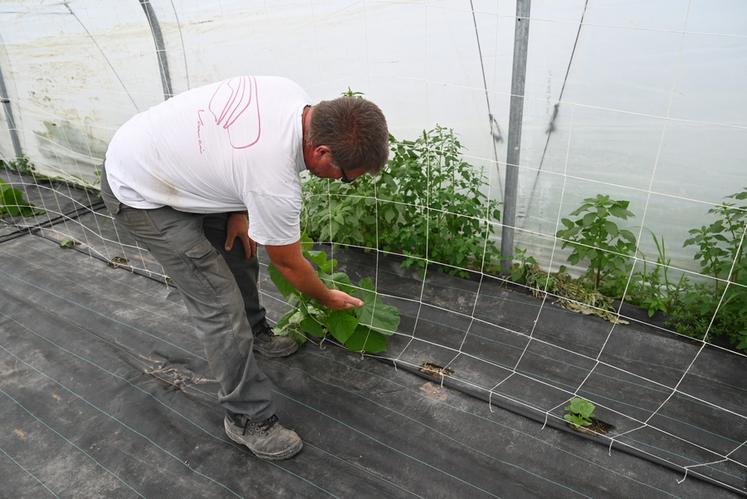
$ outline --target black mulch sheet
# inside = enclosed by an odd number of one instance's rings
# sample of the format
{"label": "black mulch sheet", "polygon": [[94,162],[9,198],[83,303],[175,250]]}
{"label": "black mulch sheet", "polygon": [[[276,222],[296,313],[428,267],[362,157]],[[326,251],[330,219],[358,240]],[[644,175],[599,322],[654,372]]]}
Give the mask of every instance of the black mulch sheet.
{"label": "black mulch sheet", "polygon": [[[744,491],[747,429],[743,415],[747,400],[744,383],[745,358],[713,347],[704,348],[688,371],[700,345],[641,324],[616,325],[569,311],[526,294],[489,278],[458,279],[430,267],[423,281],[418,273],[401,269],[397,260],[370,253],[335,250],[341,268],[355,278],[378,273],[378,291],[397,297],[386,300],[400,307],[402,320],[399,333],[391,338],[387,356],[415,369],[426,361],[451,368],[457,381],[484,393],[494,387],[492,405],[386,362],[343,351],[331,344],[308,344],[297,354],[284,360],[258,360],[275,385],[280,421],[299,432],[306,443],[303,452],[291,461],[263,462],[227,439],[202,350],[176,292],[164,284],[101,262],[120,255],[136,268],[158,273],[159,268],[143,250],[119,245],[127,237],[115,231],[106,215],[90,214],[69,225],[0,243],[0,496],[7,497],[377,497],[730,497]],[[575,390],[599,405],[597,416],[622,433],[612,448],[500,408],[503,400],[535,416],[563,417],[562,405]],[[620,451],[624,443],[691,470],[683,482],[683,474]],[[264,273],[261,284],[270,319],[276,320],[287,308]],[[76,250],[60,248],[53,240],[64,236],[82,241]],[[730,491],[695,478],[697,472],[733,487]],[[647,425],[640,425],[669,397]],[[710,464],[731,451],[730,460]],[[670,397],[671,387],[680,382],[679,391]]]}

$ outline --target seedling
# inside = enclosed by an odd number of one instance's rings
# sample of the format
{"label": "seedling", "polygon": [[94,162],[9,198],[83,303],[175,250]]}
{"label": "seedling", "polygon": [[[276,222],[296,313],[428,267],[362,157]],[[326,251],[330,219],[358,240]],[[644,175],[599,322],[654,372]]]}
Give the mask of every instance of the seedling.
{"label": "seedling", "polygon": [[569,405],[564,408],[565,412],[564,419],[575,427],[588,427],[592,425],[596,408],[594,404],[583,398],[576,397],[571,400]]}
{"label": "seedling", "polygon": [[81,244],[80,243],[80,242],[74,239],[70,238],[67,238],[62,240],[59,244],[60,247],[66,249],[73,248]]}

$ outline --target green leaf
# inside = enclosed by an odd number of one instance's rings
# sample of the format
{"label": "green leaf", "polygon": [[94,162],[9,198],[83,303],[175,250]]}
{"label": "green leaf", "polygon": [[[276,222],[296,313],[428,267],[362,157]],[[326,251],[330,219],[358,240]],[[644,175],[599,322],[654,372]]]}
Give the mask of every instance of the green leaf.
{"label": "green leaf", "polygon": [[270,264],[268,269],[271,279],[277,288],[280,293],[286,298],[287,298],[296,291],[294,287],[280,272],[274,265]]}
{"label": "green leaf", "polygon": [[361,289],[357,291],[356,296],[364,301],[364,302],[373,300],[375,296],[374,285],[372,278],[368,277],[364,277],[359,281],[358,285]]}
{"label": "green leaf", "polygon": [[352,313],[349,311],[338,310],[329,314],[327,324],[330,334],[342,343],[345,343],[353,333],[358,325],[359,319]]}
{"label": "green leaf", "polygon": [[388,336],[392,335],[397,331],[400,321],[399,310],[395,307],[384,303],[379,296],[374,295],[374,299],[364,300],[364,305],[358,311],[359,320],[362,325],[367,326],[380,333]]}
{"label": "green leaf", "polygon": [[308,251],[312,249],[313,247],[313,242],[311,238],[307,235],[306,234],[302,234],[300,240],[301,247],[302,251]]}
{"label": "green leaf", "polygon": [[59,246],[62,248],[73,248],[76,246],[80,245],[80,242],[72,238],[67,238],[60,241]]}
{"label": "green leaf", "polygon": [[573,414],[565,414],[564,417],[565,420],[577,426],[585,427],[591,425],[591,421],[588,421],[581,417],[577,415]]}
{"label": "green leaf", "polygon": [[285,326],[289,323],[290,318],[299,311],[295,309],[291,309],[278,320],[274,328],[275,333],[283,335],[281,332]]}
{"label": "green leaf", "polygon": [[305,255],[308,259],[319,267],[323,266],[327,263],[328,259],[327,255],[324,251],[316,250],[310,250],[305,252]]}
{"label": "green leaf", "polygon": [[320,337],[324,336],[324,329],[320,323],[310,317],[306,317],[300,322],[299,326],[301,330],[305,333],[309,334],[316,337]]}
{"label": "green leaf", "polygon": [[329,275],[326,274],[322,275],[320,273],[320,279],[328,286],[333,286],[338,289],[342,289],[344,287],[349,287],[351,281],[347,274],[343,272],[336,272]]}
{"label": "green leaf", "polygon": [[587,213],[582,219],[582,224],[584,227],[588,227],[592,225],[595,221],[597,217],[595,213]]}
{"label": "green leaf", "polygon": [[0,213],[5,212],[12,216],[30,216],[34,214],[34,210],[31,204],[24,200],[23,193],[20,191],[5,184],[0,191]]}
{"label": "green leaf", "polygon": [[606,221],[604,225],[607,232],[609,236],[614,238],[618,235],[619,231],[618,226],[614,223],[610,221]]}
{"label": "green leaf", "polygon": [[387,341],[385,336],[364,326],[359,325],[351,336],[345,343],[346,348],[352,351],[359,352],[364,351],[368,353],[381,353],[387,350]]}
{"label": "green leaf", "polygon": [[636,238],[634,234],[630,231],[624,229],[619,231],[620,236],[632,243],[636,243]]}
{"label": "green leaf", "polygon": [[394,218],[395,218],[396,214],[395,210],[392,208],[388,208],[384,213],[384,218],[387,223],[391,223]]}
{"label": "green leaf", "polygon": [[595,406],[589,401],[582,398],[577,397],[572,399],[570,404],[565,409],[571,413],[578,415],[585,419],[590,420],[593,415],[595,411]]}
{"label": "green leaf", "polygon": [[627,214],[631,213],[624,207],[618,206],[612,206],[609,211],[612,215],[618,218],[627,219],[629,215]]}

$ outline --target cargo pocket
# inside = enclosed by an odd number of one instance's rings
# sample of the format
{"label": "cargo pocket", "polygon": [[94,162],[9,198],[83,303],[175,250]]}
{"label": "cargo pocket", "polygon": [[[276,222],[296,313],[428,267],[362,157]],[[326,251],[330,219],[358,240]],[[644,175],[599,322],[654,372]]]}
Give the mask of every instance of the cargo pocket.
{"label": "cargo pocket", "polygon": [[225,290],[227,283],[227,277],[233,277],[225,274],[231,272],[214,247],[208,240],[203,238],[191,247],[185,250],[184,253],[192,269],[194,276],[204,289],[194,291],[197,292],[208,290],[215,294],[221,294],[221,290]]}

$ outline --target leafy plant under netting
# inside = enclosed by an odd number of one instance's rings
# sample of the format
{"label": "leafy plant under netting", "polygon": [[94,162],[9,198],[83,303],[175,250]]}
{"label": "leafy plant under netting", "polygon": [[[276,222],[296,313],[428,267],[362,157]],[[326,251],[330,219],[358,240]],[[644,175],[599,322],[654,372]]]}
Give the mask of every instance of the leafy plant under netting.
{"label": "leafy plant under netting", "polygon": [[40,213],[30,202],[25,199],[22,192],[8,184],[4,181],[0,179],[0,216],[6,215],[15,216],[31,216]]}
{"label": "leafy plant under netting", "polygon": [[461,159],[462,146],[453,130],[437,125],[432,129],[424,132],[415,140],[400,140],[390,137],[391,158],[386,169],[376,177],[364,176],[351,185],[314,178],[304,183],[305,198],[303,218],[307,233],[316,241],[329,241],[402,254],[406,256],[403,265],[424,268],[427,259],[445,265],[446,272],[466,276],[465,268],[478,270],[496,268],[500,260],[500,251],[490,239],[496,234],[500,213],[497,202],[489,199],[487,194],[488,182],[484,173]]}
{"label": "leafy plant under netting", "polygon": [[573,425],[577,426],[586,427],[592,424],[594,415],[596,408],[594,404],[583,398],[576,397],[571,400],[569,405],[564,408],[565,412],[564,419]]}
{"label": "leafy plant under netting", "polygon": [[740,192],[726,197],[726,202],[707,211],[716,219],[710,224],[689,230],[691,237],[684,241],[684,247],[694,246],[698,249],[694,256],[704,273],[714,278],[711,282],[689,284],[679,295],[670,312],[670,323],[678,332],[702,339],[707,331],[709,337],[726,336],[737,349],[747,349],[747,283],[747,262],[745,246],[743,240],[747,222],[747,187]]}
{"label": "leafy plant under netting", "polygon": [[569,214],[578,217],[574,220],[565,217],[561,221],[565,228],[558,231],[556,236],[562,239],[562,248],[571,247],[572,251],[567,260],[574,265],[588,260],[587,272],[583,277],[588,278],[594,290],[608,289],[615,280],[610,278],[617,275],[626,275],[630,268],[630,256],[636,252],[636,238],[630,230],[620,228],[613,218],[625,220],[635,215],[628,209],[629,200],[614,200],[606,195],[600,194],[593,198],[586,198],[578,208]]}
{"label": "leafy plant under netting", "polygon": [[[624,298],[627,302],[644,308],[650,317],[660,311],[667,316],[669,325],[682,334],[702,338],[708,329],[709,337],[726,336],[738,349],[747,349],[747,262],[739,244],[747,216],[747,207],[737,204],[747,198],[747,190],[728,197],[729,201],[708,211],[718,219],[711,224],[692,230],[684,246],[697,245],[699,250],[695,257],[705,274],[716,278],[713,284],[693,282],[683,275],[674,281],[669,274],[670,260],[663,238],[650,233],[657,249],[656,263],[652,263],[642,254],[641,271],[633,272],[632,263],[637,251],[637,241],[633,232],[620,226],[620,222],[634,217],[627,200],[617,200],[604,193],[584,199],[581,205],[561,220],[563,227],[556,233],[564,248],[572,248],[568,261],[573,265],[586,264],[586,270],[578,279],[571,276],[563,265],[555,274],[544,270],[526,250],[517,247],[509,278],[530,288],[537,297],[544,292],[554,294],[561,306],[581,313],[596,315],[612,322],[625,323],[616,312],[612,300]],[[332,242],[406,255],[402,265],[423,268],[427,261],[441,264],[446,272],[466,277],[465,268],[497,273],[501,253],[493,241],[500,218],[499,203],[485,195],[488,184],[485,175],[460,158],[463,148],[453,130],[437,125],[414,140],[398,140],[390,136],[391,158],[386,169],[376,177],[364,176],[351,185],[311,177],[304,185],[305,200],[303,218],[307,232],[314,240]],[[349,89],[343,95],[360,96]],[[725,286],[728,276],[735,285]]]}
{"label": "leafy plant under netting", "polygon": [[277,323],[274,329],[275,334],[289,336],[301,344],[307,341],[307,335],[320,339],[331,336],[349,350],[357,352],[378,353],[384,352],[387,347],[387,337],[393,335],[399,326],[400,316],[397,308],[384,303],[374,290],[373,281],[369,278],[362,278],[356,286],[344,272],[334,272],[336,260],[328,258],[324,251],[313,250],[310,241],[304,237],[302,244],[304,256],[316,266],[320,278],[328,287],[341,290],[364,301],[364,306],[354,309],[332,311],[310,298],[297,291],[274,266],[270,265],[269,274],[278,289],[294,308],[284,315]]}
{"label": "leafy plant under netting", "polygon": [[683,273],[678,280],[673,280],[670,276],[671,259],[668,255],[663,235],[660,239],[654,233],[650,233],[657,250],[656,263],[651,263],[644,257],[642,264],[642,271],[632,274],[626,298],[629,302],[646,309],[649,318],[658,312],[669,313],[672,309],[676,300],[689,281]]}

